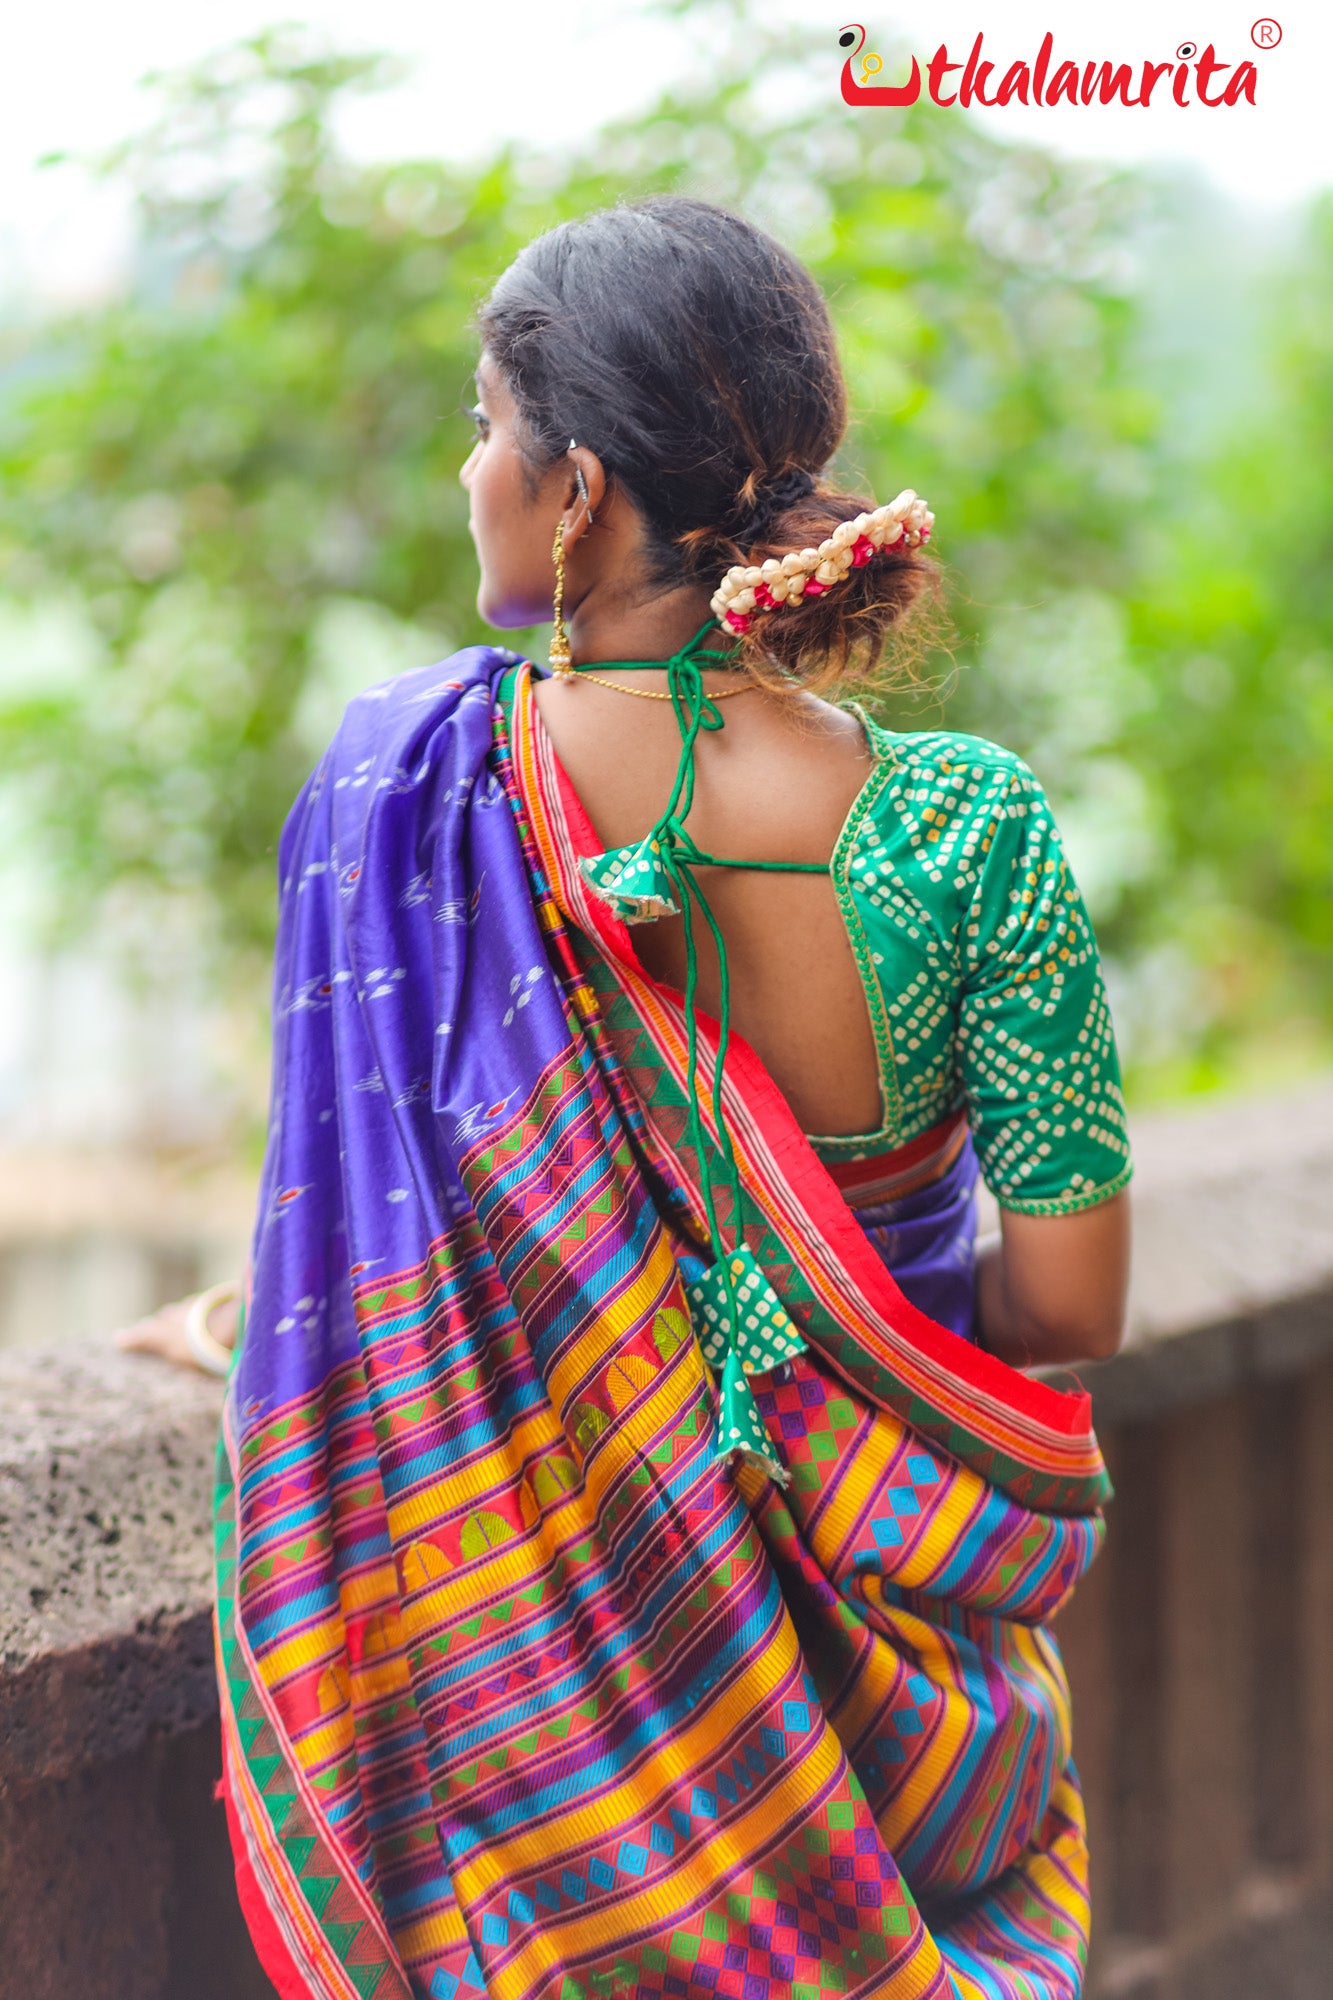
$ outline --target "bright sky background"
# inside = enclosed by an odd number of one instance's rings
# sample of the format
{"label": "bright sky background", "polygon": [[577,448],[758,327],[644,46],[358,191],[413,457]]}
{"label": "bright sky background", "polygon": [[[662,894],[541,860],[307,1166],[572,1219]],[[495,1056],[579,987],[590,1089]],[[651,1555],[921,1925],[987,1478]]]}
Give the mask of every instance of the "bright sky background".
{"label": "bright sky background", "polygon": [[[509,0],[500,8],[460,0],[207,0],[47,0],[39,7],[8,0],[0,75],[0,294],[23,288],[69,299],[101,290],[122,257],[129,223],[120,198],[66,169],[38,172],[34,163],[45,152],[96,150],[142,123],[145,101],[137,82],[148,69],[173,67],[272,22],[295,17],[325,29],[344,47],[382,46],[419,59],[414,79],[364,109],[351,136],[363,153],[474,155],[510,133],[550,142],[647,105],[662,85],[707,60],[705,10],[682,23],[641,19],[633,0]],[[1256,59],[1260,70],[1256,107],[1212,110],[1156,98],[1148,109],[1085,107],[982,112],[996,131],[1040,140],[1070,152],[1124,159],[1167,156],[1194,160],[1232,194],[1259,208],[1284,205],[1332,181],[1323,97],[1333,68],[1333,7],[1320,0],[1122,0],[1052,6],[1051,0],[943,0],[926,8],[879,0],[769,0],[768,17],[790,21],[793,37],[807,48],[813,88],[825,73],[830,102],[838,103],[838,31],[859,6],[873,48],[907,47],[926,58],[943,38],[961,58],[981,26],[999,76],[1012,60],[1033,58],[1045,28],[1056,21],[1056,60],[1170,60],[1181,41],[1214,42],[1220,60]],[[1250,43],[1256,5],[1275,8],[1283,33],[1280,47],[1262,55]]]}

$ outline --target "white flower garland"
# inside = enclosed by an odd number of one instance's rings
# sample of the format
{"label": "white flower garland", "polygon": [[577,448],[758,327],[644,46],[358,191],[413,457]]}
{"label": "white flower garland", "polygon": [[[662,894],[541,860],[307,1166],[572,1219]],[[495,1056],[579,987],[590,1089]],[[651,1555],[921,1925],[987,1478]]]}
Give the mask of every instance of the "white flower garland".
{"label": "white flower garland", "polygon": [[908,488],[891,502],[842,523],[818,546],[767,560],[761,565],[737,565],[727,572],[709,605],[717,618],[727,629],[740,634],[747,630],[754,612],[800,601],[805,596],[821,595],[844,580],[851,567],[861,566],[883,547],[914,548],[929,540],[935,516],[914,491]]}

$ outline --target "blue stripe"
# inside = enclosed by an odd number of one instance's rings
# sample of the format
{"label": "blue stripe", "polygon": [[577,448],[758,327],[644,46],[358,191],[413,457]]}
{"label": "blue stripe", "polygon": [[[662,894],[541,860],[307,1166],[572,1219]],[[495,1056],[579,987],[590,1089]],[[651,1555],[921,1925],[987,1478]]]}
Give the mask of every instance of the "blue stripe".
{"label": "blue stripe", "polygon": [[[658,1703],[631,1733],[618,1729],[614,1750],[581,1766],[557,1782],[528,1788],[502,1808],[472,1819],[466,1828],[457,1826],[449,1840],[450,1860],[457,1860],[527,1820],[553,1810],[615,1778],[642,1751],[669,1741],[700,1700],[702,1691],[697,1682],[672,1703]],[[771,1571],[759,1608],[710,1659],[710,1679],[715,1679],[757,1642],[762,1631],[771,1625],[782,1603],[775,1571]],[[541,1707],[543,1713],[553,1713],[558,1697],[555,1688],[547,1688]],[[474,1734],[471,1740],[485,1742],[495,1733],[493,1728]],[[593,1673],[592,1661],[585,1670],[585,1682]],[[451,1743],[451,1758],[457,1754],[457,1743]]]}

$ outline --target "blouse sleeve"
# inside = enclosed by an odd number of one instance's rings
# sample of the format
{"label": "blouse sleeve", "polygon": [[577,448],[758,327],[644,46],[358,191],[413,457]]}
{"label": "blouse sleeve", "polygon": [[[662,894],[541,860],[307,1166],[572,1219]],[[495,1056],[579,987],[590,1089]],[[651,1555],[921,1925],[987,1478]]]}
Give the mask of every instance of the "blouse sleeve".
{"label": "blouse sleeve", "polygon": [[1002,1207],[1037,1215],[1072,1213],[1106,1200],[1125,1186],[1132,1174],[1120,1072],[1106,991],[1091,923],[1065,856],[1052,811],[1037,778],[1020,759],[1008,758],[1008,776],[988,804],[979,842],[984,856],[964,924],[957,1058],[984,1179]]}

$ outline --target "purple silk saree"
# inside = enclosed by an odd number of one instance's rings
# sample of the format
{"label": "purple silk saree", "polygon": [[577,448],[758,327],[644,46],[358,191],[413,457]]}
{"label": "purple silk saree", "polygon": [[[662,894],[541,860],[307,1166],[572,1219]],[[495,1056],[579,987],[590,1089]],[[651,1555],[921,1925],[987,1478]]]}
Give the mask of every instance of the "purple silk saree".
{"label": "purple silk saree", "polygon": [[[294,807],[281,846],[270,1133],[237,1356],[218,1455],[217,1663],[236,1875],[256,1946],[282,1996],[818,1998],[821,1994],[1070,2000],[1080,1991],[1089,1913],[1082,1808],[1070,1748],[1068,1692],[1048,1621],[1095,1553],[1107,1486],[1086,1403],[1015,1373],[965,1340],[966,1288],[938,1298],[939,1320],[910,1303],[745,1044],[733,1041],[723,1087],[743,1184],[743,1215],[723,1210],[792,1323],[803,1351],[748,1377],[778,1474],[718,1448],[717,1379],[705,1359],[688,1292],[706,1274],[702,1187],[717,1172],[709,1117],[703,1156],[688,1141],[681,997],[643,973],[624,929],[590,896],[576,861],[596,847],[544,738],[520,668],[512,715],[497,699],[514,655],[478,646],[356,699]],[[918,1225],[956,1246],[962,1211],[950,1221],[929,1206],[884,1225]],[[918,1228],[912,1289],[921,1301],[938,1273]]]}

